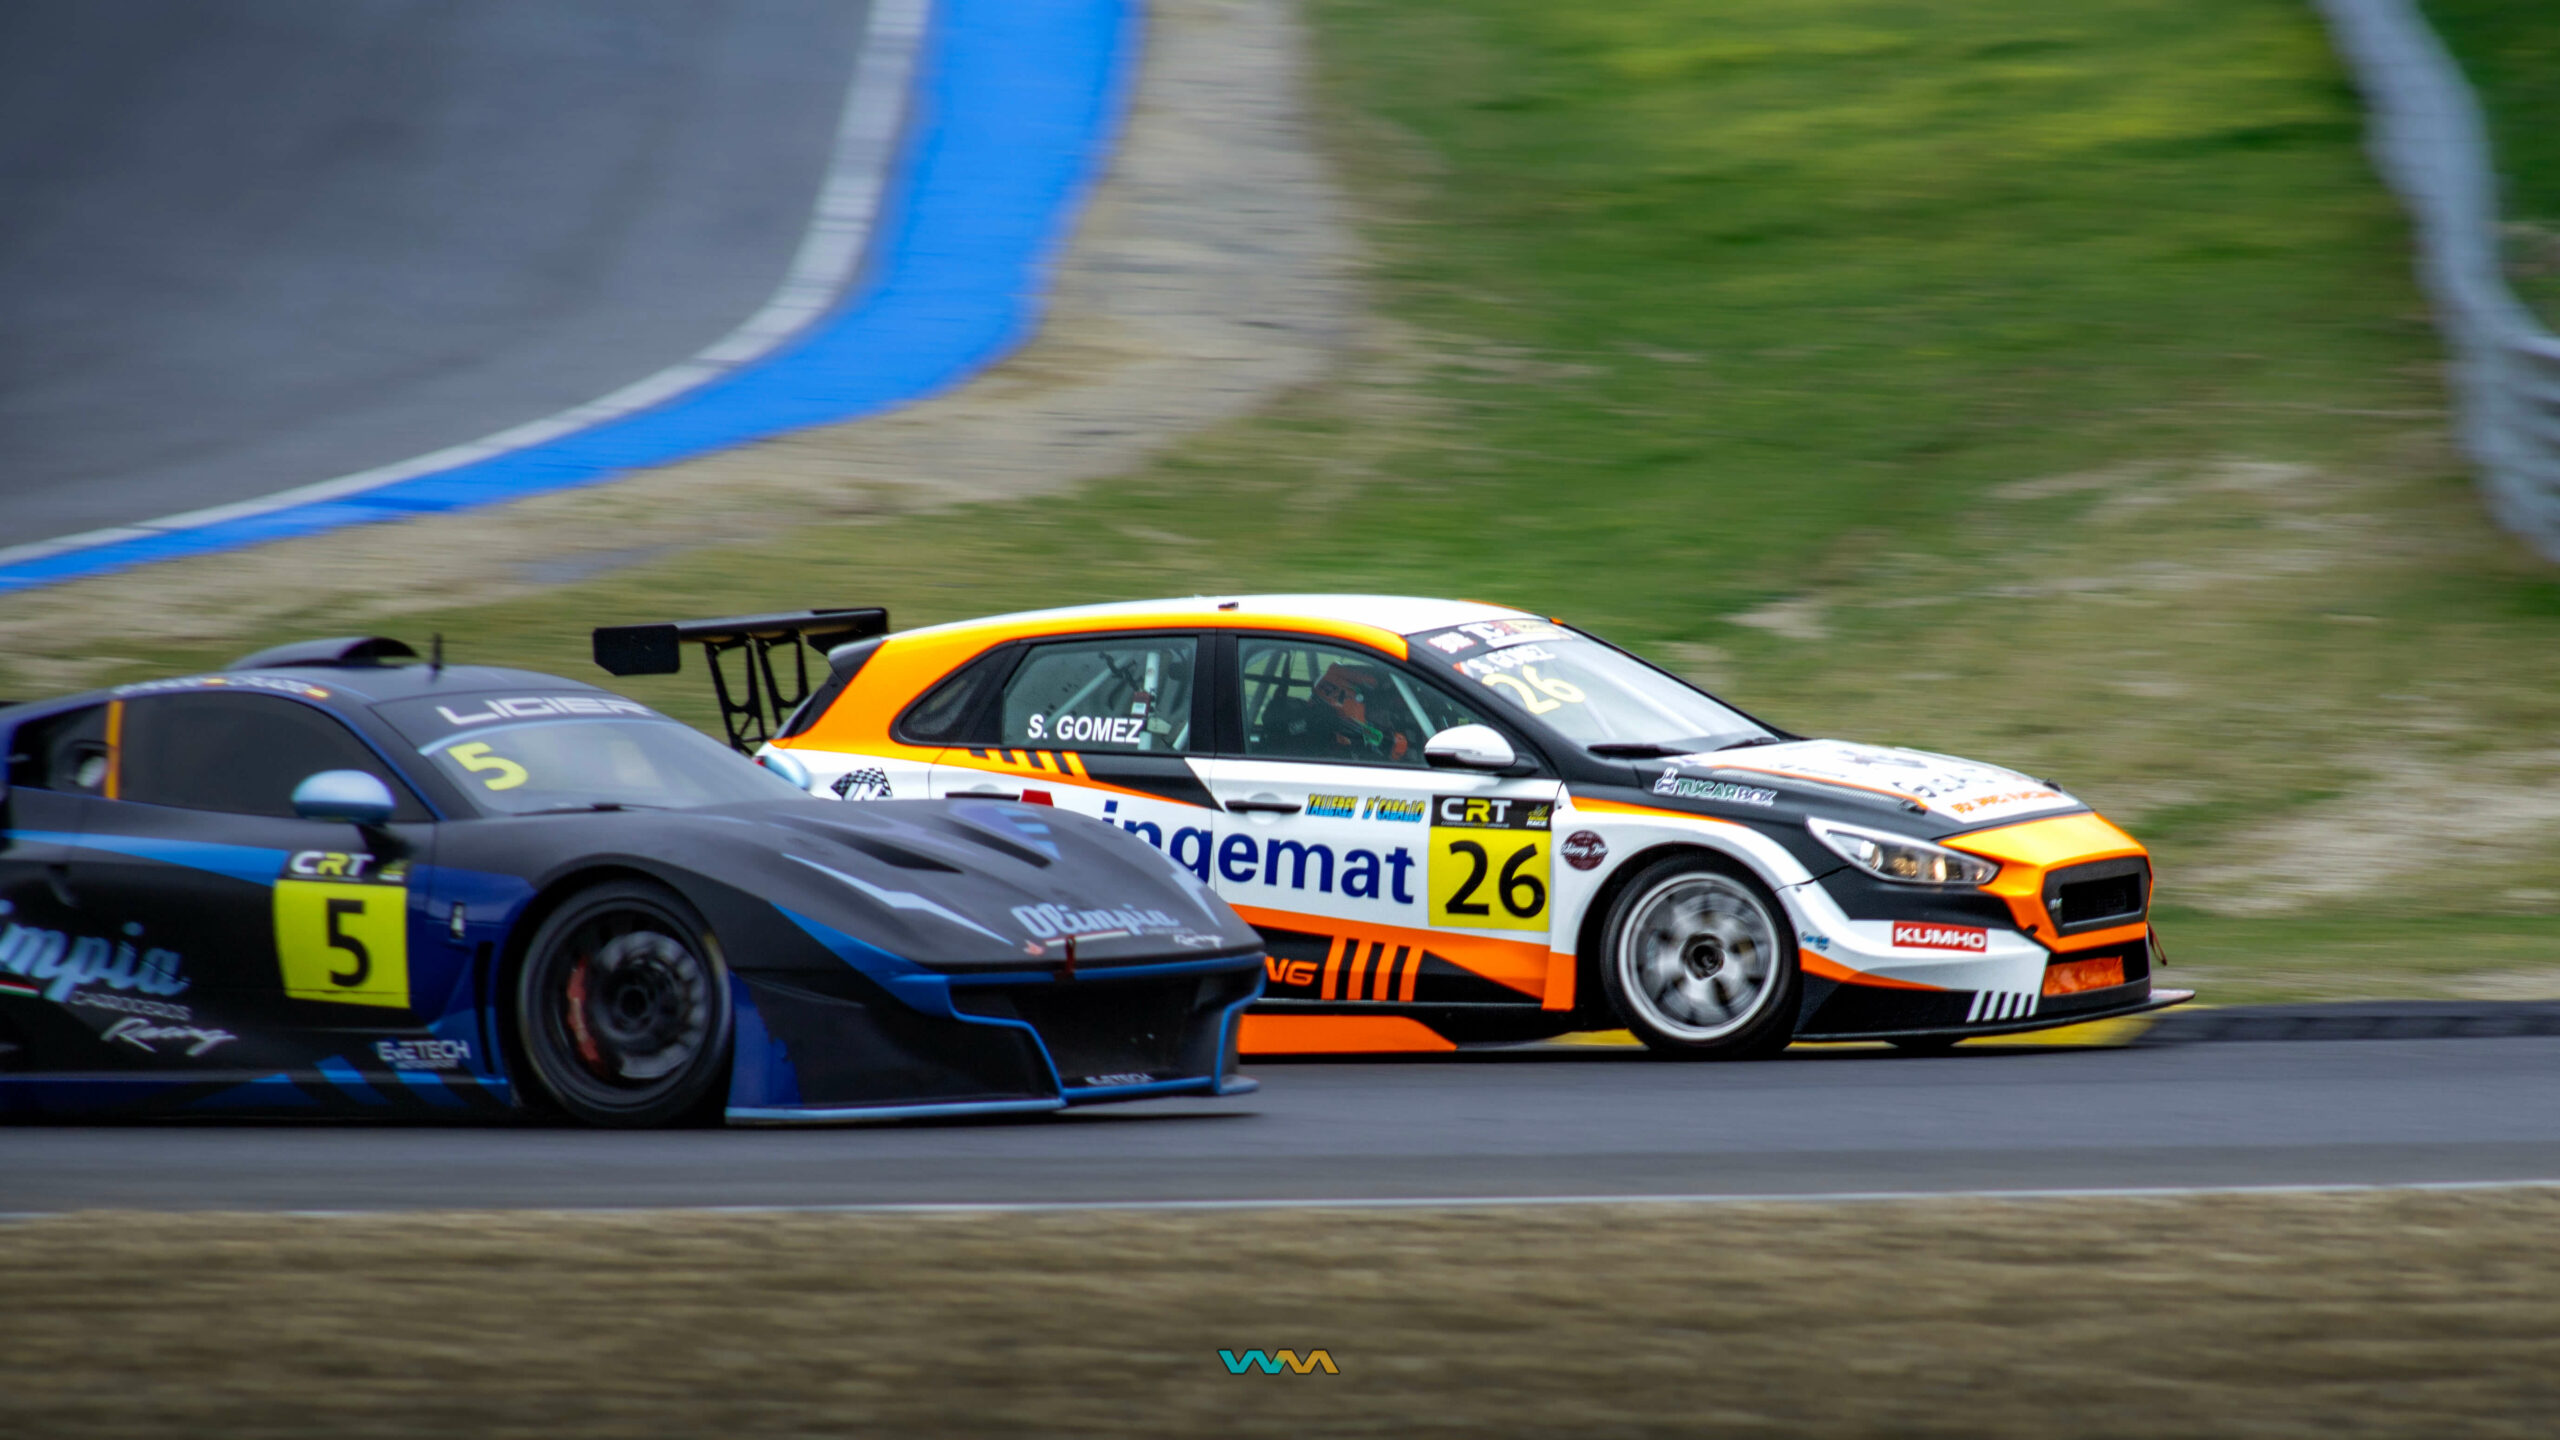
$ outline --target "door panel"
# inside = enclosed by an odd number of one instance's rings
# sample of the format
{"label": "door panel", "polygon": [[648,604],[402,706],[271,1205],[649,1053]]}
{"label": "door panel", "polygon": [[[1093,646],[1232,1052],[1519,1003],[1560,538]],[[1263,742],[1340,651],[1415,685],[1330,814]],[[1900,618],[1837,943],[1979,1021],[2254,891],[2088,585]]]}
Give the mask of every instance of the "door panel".
{"label": "door panel", "polygon": [[1548,987],[1552,890],[1544,868],[1550,844],[1545,825],[1560,787],[1553,779],[1275,760],[1222,759],[1206,763],[1210,791],[1225,805],[1252,807],[1227,818],[1218,840],[1211,884],[1272,943],[1267,993],[1274,1000],[1393,1004],[1538,1004]]}
{"label": "door panel", "polygon": [[94,1028],[78,1022],[81,969],[65,973],[64,963],[73,952],[113,941],[87,924],[70,887],[68,837],[77,835],[80,797],[20,786],[13,787],[0,817],[0,913],[0,1072],[59,1070],[83,1063],[94,1049],[94,1031],[120,1018],[110,1012]]}
{"label": "door panel", "polygon": [[1200,638],[1183,632],[1068,638],[1029,647],[1005,680],[991,709],[988,743],[944,751],[931,772],[932,794],[949,799],[979,796],[1053,805],[1108,822],[1164,851],[1205,880],[1210,876],[1220,814],[1191,754],[1201,708],[1198,687]]}
{"label": "door panel", "polygon": [[1211,792],[1230,813],[1220,836],[1212,883],[1271,943],[1266,992],[1274,1001],[1328,1005],[1540,1005],[1549,988],[1552,900],[1546,827],[1560,788],[1554,779],[1432,769],[1421,753],[1431,734],[1484,717],[1393,661],[1315,637],[1260,633],[1236,637],[1225,689],[1235,710],[1227,735],[1240,754],[1206,764]]}

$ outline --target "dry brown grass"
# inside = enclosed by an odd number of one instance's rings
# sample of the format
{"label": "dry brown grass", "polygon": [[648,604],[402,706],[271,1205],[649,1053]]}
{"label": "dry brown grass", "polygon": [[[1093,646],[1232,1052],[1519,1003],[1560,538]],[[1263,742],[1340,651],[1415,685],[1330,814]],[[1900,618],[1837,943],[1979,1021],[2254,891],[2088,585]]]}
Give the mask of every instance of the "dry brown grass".
{"label": "dry brown grass", "polygon": [[[0,1433],[15,1435],[1508,1435],[2549,1435],[2560,1397],[2560,1191],[2499,1191],[1686,1207],[897,1215],[438,1215],[331,1218],[101,1214],[19,1223],[0,1231]],[[1218,1348],[1327,1348],[1341,1373],[1229,1376]]]}

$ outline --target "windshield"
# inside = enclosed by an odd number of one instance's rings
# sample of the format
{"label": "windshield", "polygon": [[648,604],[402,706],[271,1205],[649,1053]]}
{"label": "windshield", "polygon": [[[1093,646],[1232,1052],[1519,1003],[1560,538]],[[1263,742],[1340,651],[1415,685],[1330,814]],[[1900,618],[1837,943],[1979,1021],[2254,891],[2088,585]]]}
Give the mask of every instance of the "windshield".
{"label": "windshield", "polygon": [[1673,753],[1706,750],[1772,736],[1770,731],[1693,687],[1626,654],[1548,622],[1520,620],[1483,623],[1415,637],[1414,657],[1447,666],[1463,681],[1576,743],[1587,745],[1648,745]]}
{"label": "windshield", "polygon": [[801,796],[797,787],[698,732],[667,720],[586,719],[539,721],[474,729],[422,745],[420,752],[487,812],[504,815],[609,807],[678,809]]}

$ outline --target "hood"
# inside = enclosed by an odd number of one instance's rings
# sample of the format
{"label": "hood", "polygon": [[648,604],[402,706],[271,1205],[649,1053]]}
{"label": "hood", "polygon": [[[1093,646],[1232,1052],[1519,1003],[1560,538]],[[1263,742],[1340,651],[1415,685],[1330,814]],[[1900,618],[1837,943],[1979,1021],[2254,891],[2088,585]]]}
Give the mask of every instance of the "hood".
{"label": "hood", "polygon": [[980,968],[1069,959],[1085,965],[1202,958],[1260,947],[1259,936],[1190,872],[1116,827],[1052,808],[991,801],[811,802],[720,806],[661,817],[669,841],[656,855],[894,955],[934,967]]}
{"label": "hood", "polygon": [[1649,783],[1654,792],[1665,796],[1718,799],[1717,786],[1732,787],[1734,781],[1707,779],[1708,771],[1723,777],[1758,775],[1846,787],[1906,801],[1955,826],[1964,828],[2082,807],[2082,802],[2048,783],[2010,769],[1931,752],[1819,739],[1676,757]]}

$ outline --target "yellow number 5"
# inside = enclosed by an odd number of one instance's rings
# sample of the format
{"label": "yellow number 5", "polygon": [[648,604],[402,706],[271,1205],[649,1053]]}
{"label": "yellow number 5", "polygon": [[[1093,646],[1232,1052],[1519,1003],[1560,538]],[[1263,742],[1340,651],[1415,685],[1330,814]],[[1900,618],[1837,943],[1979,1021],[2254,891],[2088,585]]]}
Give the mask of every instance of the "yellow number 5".
{"label": "yellow number 5", "polygon": [[481,782],[485,788],[495,791],[516,788],[529,780],[528,771],[515,762],[494,754],[486,743],[475,742],[453,747],[448,753],[466,770],[487,776]]}

